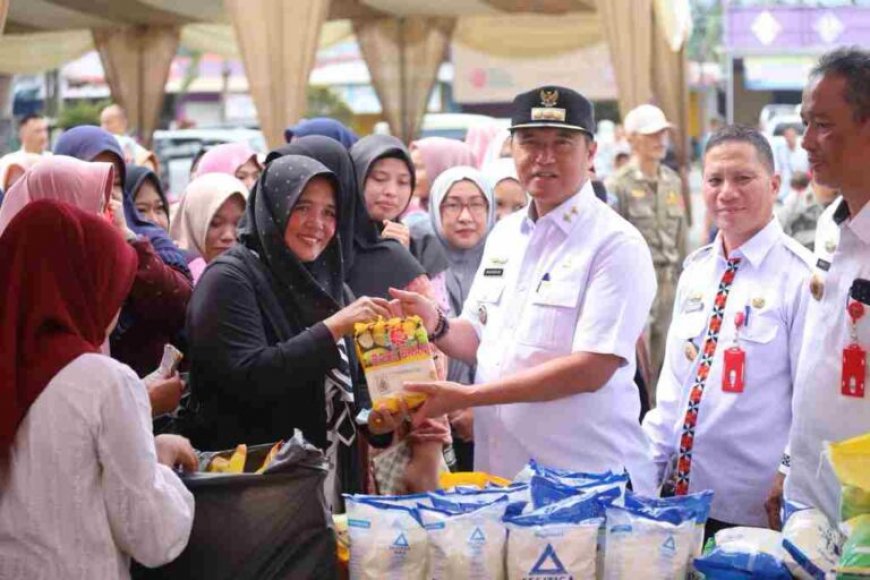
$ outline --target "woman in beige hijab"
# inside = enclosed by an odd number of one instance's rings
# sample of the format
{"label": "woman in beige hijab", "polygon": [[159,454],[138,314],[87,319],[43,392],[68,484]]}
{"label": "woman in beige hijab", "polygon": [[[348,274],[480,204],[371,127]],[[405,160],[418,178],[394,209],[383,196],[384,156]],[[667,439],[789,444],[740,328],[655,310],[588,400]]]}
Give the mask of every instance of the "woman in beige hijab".
{"label": "woman in beige hijab", "polygon": [[237,225],[245,211],[248,189],[239,179],[229,175],[217,173],[209,173],[196,178],[188,184],[177,212],[170,225],[170,236],[181,249],[198,256],[189,265],[196,284],[206,265],[232,246],[237,238]]}

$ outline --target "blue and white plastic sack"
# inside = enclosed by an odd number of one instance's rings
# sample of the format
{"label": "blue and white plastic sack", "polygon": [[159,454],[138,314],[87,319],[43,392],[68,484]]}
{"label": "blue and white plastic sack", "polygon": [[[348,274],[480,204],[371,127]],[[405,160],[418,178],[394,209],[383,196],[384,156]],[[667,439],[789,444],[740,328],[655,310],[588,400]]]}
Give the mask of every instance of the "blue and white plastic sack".
{"label": "blue and white plastic sack", "polygon": [[465,513],[456,513],[425,507],[420,508],[420,517],[428,537],[429,577],[433,580],[503,580],[506,539],[506,530],[502,518],[508,499],[503,495],[501,500]]}
{"label": "blue and white plastic sack", "polygon": [[427,573],[428,553],[427,533],[420,523],[415,509],[364,498],[360,499],[349,496],[346,500],[351,550],[349,567],[350,577],[354,580],[397,580],[425,578]]}

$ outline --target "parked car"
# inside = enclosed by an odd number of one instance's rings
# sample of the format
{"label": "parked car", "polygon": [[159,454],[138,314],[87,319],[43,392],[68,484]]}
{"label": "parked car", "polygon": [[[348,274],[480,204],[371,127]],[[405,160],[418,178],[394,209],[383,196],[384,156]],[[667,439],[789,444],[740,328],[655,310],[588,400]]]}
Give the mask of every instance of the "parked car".
{"label": "parked car", "polygon": [[192,160],[201,149],[232,142],[247,142],[256,152],[264,152],[268,150],[265,138],[260,131],[244,128],[231,127],[227,128],[186,129],[180,130],[156,130],[153,137],[153,149],[161,164],[161,178],[166,185],[170,194],[174,196],[181,194],[188,183]]}

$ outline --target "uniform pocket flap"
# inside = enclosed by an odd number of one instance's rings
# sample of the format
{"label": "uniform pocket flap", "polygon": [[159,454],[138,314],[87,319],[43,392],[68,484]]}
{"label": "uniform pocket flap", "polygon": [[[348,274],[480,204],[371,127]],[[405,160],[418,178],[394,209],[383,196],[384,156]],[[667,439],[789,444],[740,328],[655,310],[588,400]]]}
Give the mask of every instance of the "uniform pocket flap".
{"label": "uniform pocket flap", "polygon": [[487,281],[484,285],[479,298],[481,302],[495,303],[499,302],[504,290],[505,284],[503,281]]}
{"label": "uniform pocket flap", "polygon": [[775,322],[769,321],[759,317],[749,321],[749,326],[740,333],[740,338],[755,343],[769,343],[776,337],[779,327]]}
{"label": "uniform pocket flap", "polygon": [[672,332],[678,338],[687,340],[695,338],[703,334],[706,326],[707,318],[707,313],[703,311],[684,313],[677,316],[672,323]]}
{"label": "uniform pocket flap", "polygon": [[533,303],[539,305],[554,306],[568,308],[576,308],[581,288],[579,284],[567,281],[550,281],[543,284],[536,294]]}

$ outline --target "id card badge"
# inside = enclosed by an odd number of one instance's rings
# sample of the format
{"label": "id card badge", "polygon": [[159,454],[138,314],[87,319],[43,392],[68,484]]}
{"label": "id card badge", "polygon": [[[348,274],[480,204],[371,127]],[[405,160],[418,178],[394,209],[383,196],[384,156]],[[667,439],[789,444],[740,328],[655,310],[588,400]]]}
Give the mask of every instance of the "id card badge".
{"label": "id card badge", "polygon": [[841,392],[843,396],[862,398],[865,396],[865,378],[866,352],[858,343],[853,343],[846,347],[843,352],[842,380],[841,385]]}
{"label": "id card badge", "polygon": [[745,385],[745,366],[746,358],[744,350],[738,346],[734,346],[725,350],[723,358],[722,389],[725,393],[743,393]]}
{"label": "id card badge", "polygon": [[851,322],[850,332],[851,336],[851,343],[844,348],[841,379],[841,394],[848,397],[863,398],[865,390],[865,380],[866,352],[859,343],[857,326],[859,321],[864,317],[866,309],[863,302],[870,299],[866,294],[870,293],[870,289],[857,283],[865,281],[856,280],[850,292],[850,300],[847,306],[847,312]]}

